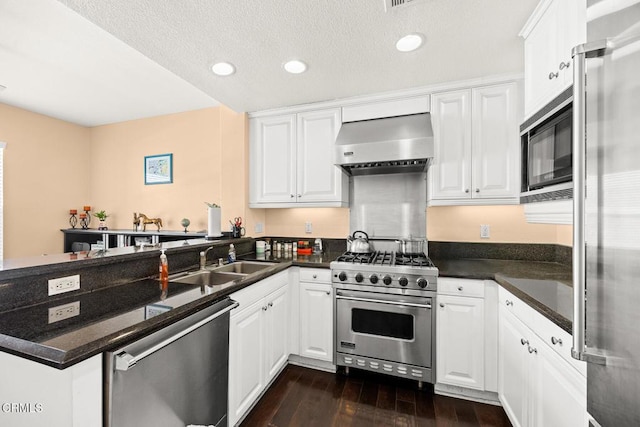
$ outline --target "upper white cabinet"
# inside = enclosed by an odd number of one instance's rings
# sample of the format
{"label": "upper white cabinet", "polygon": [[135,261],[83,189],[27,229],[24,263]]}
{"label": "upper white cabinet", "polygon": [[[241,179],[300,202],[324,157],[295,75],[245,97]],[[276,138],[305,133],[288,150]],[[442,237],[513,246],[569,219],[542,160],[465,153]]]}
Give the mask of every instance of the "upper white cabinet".
{"label": "upper white cabinet", "polygon": [[572,84],[573,78],[571,55],[571,49],[575,46],[586,41],[586,2],[571,0],[544,0],[538,5],[522,30],[520,34],[524,39],[525,63],[525,117],[530,116],[541,108]]}
{"label": "upper white cabinet", "polygon": [[250,126],[250,207],[256,208],[283,207],[339,207],[348,205],[348,179],[334,163],[334,148],[335,140],[341,125],[340,108],[332,108],[323,110],[273,116],[251,118]]}
{"label": "upper white cabinet", "polygon": [[434,94],[432,98],[431,114],[435,140],[435,155],[429,171],[429,205],[517,204],[519,192],[520,156],[520,142],[518,136],[518,125],[520,118],[520,107],[517,82],[508,83]]}

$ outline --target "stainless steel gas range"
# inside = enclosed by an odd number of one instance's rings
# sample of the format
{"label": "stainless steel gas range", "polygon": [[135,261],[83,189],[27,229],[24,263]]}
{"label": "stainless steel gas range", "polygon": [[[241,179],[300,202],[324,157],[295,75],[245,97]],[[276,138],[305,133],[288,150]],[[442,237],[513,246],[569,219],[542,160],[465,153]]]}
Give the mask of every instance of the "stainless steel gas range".
{"label": "stainless steel gas range", "polygon": [[369,253],[355,253],[347,252],[330,264],[335,298],[335,346],[334,361],[338,366],[353,367],[417,380],[421,388],[423,382],[433,383],[435,379],[434,361],[435,331],[435,304],[438,270],[424,253],[407,254],[390,251],[377,251]]}

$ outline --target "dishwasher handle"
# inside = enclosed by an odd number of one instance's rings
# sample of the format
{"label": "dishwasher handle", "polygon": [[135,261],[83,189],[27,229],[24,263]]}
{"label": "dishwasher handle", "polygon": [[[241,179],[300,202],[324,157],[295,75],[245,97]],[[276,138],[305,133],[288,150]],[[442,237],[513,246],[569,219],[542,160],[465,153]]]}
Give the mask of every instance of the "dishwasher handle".
{"label": "dishwasher handle", "polygon": [[122,371],[126,371],[135,366],[137,362],[174,342],[193,331],[221,316],[239,306],[238,302],[233,301],[233,303],[227,307],[195,323],[158,343],[144,349],[137,354],[131,354],[126,351],[122,351],[114,356],[115,362],[115,370]]}

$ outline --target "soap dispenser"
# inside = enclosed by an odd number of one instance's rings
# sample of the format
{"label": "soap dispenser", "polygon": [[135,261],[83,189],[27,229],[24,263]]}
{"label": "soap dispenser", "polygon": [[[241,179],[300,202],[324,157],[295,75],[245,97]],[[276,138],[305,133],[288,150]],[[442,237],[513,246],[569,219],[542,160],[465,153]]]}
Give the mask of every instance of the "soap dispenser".
{"label": "soap dispenser", "polygon": [[236,254],[234,244],[230,244],[229,248],[228,257],[228,262],[231,263],[235,262],[236,260]]}

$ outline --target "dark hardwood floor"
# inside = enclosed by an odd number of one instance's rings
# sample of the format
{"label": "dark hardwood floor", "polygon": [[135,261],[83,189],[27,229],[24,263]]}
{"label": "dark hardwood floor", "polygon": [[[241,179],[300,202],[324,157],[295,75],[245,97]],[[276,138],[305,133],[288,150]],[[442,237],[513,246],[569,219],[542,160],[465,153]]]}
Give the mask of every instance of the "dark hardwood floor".
{"label": "dark hardwood floor", "polygon": [[276,427],[295,426],[339,426],[384,426],[511,427],[510,423],[501,407],[435,395],[432,386],[426,385],[423,391],[417,389],[417,382],[352,369],[348,376],[343,373],[335,374],[288,365],[245,419],[241,426],[272,426]]}

